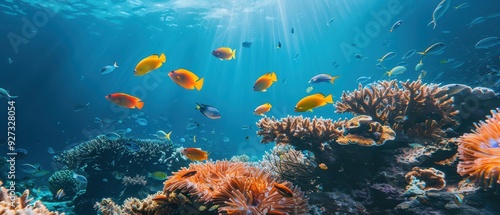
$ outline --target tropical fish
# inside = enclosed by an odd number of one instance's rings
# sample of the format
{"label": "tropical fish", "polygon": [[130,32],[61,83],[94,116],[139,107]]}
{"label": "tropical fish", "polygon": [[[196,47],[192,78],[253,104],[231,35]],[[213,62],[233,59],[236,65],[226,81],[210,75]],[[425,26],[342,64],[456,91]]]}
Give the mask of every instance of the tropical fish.
{"label": "tropical fish", "polygon": [[242,42],[242,46],[246,48],[251,48],[252,44],[252,42]]}
{"label": "tropical fish", "polygon": [[293,191],[289,188],[283,184],[274,183],[273,189],[274,189],[283,196],[287,198],[291,198],[295,195],[293,195]]}
{"label": "tropical fish", "polygon": [[406,67],[402,66],[397,66],[395,67],[389,71],[388,71],[383,75],[388,75],[389,77],[393,75],[398,75],[403,73],[407,70]]}
{"label": "tropical fish", "polygon": [[291,30],[291,34],[294,34],[294,28],[292,26]]}
{"label": "tropical fish", "polygon": [[262,92],[266,92],[269,87],[275,82],[277,82],[277,77],[275,73],[276,72],[270,72],[263,75],[257,79],[253,87],[253,90],[256,91]]}
{"label": "tropical fish", "polygon": [[17,148],[13,151],[16,153],[16,158],[17,160],[21,160],[27,158],[28,154],[28,151],[26,149],[22,148]]}
{"label": "tropical fish", "polygon": [[306,88],[306,93],[310,93],[313,89],[313,86],[310,86]]}
{"label": "tropical fish", "polygon": [[8,99],[9,100],[13,98],[17,98],[19,96],[13,96],[8,93],[5,89],[1,88],[0,89],[0,98],[4,97]]}
{"label": "tropical fish", "polygon": [[355,81],[358,83],[364,83],[370,80],[371,78],[371,76],[367,77],[366,76],[362,76],[360,77]]}
{"label": "tropical fish", "polygon": [[332,76],[328,74],[318,74],[310,79],[308,83],[311,84],[319,83],[324,82],[331,82],[329,83],[334,84],[334,81],[341,76]]}
{"label": "tropical fish", "polygon": [[318,93],[316,94],[310,95],[303,98],[296,104],[295,109],[296,112],[303,112],[308,111],[312,112],[312,109],[323,106],[329,103],[333,103],[332,95],[331,94],[326,96],[324,94]]}
{"label": "tropical fish", "polygon": [[412,50],[407,51],[402,58],[404,60],[405,60],[413,56],[416,52],[416,50],[414,49],[410,49]]}
{"label": "tropical fish", "polygon": [[167,176],[167,174],[161,171],[155,171],[157,172],[149,173],[148,171],[148,177],[158,180],[166,180]]}
{"label": "tropical fish", "polygon": [[133,142],[126,142],[124,145],[126,149],[133,153],[137,152],[141,150],[141,147],[135,143]]}
{"label": "tropical fish", "polygon": [[280,41],[278,41],[278,46],[277,44],[276,49],[280,49],[282,46]]}
{"label": "tropical fish", "polygon": [[165,139],[170,141],[171,140],[170,138],[172,131],[171,131],[168,133],[167,133],[162,130],[158,130],[155,135],[156,135],[157,138],[161,139]]}
{"label": "tropical fish", "polygon": [[437,42],[428,47],[424,52],[418,52],[418,54],[420,54],[424,56],[432,54],[437,54],[443,51],[446,46],[446,44],[442,42]]}
{"label": "tropical fish", "polygon": [[197,105],[195,109],[200,111],[203,115],[211,119],[218,119],[221,117],[219,111],[215,107],[208,105],[196,103]]}
{"label": "tropical fish", "polygon": [[64,196],[65,196],[65,193],[63,189],[59,189],[57,192],[55,197],[58,199],[59,199]]}
{"label": "tropical fish", "polygon": [[115,61],[113,65],[109,65],[105,66],[101,69],[101,74],[107,74],[112,72],[116,69],[114,68],[118,68],[119,67]]}
{"label": "tropical fish", "polygon": [[172,71],[168,74],[171,79],[177,84],[183,88],[192,90],[194,89],[201,90],[203,86],[204,80],[204,78],[200,78],[196,75],[190,71],[185,69],[179,69]]}
{"label": "tropical fish", "polygon": [[387,68],[383,65],[379,63],[377,63],[376,66],[377,69],[387,70]]}
{"label": "tropical fish", "polygon": [[34,177],[42,177],[50,173],[49,171],[43,170],[39,170],[37,171],[32,173],[31,175]]}
{"label": "tropical fish", "polygon": [[454,59],[450,58],[446,58],[448,59],[442,59],[438,62],[441,64],[446,64],[454,61]]}
{"label": "tropical fish", "polygon": [[259,106],[255,109],[253,113],[256,115],[264,116],[265,113],[269,112],[272,107],[273,106],[269,103],[264,103],[266,104],[263,104]]}
{"label": "tropical fish", "polygon": [[480,49],[488,49],[499,44],[500,44],[500,39],[497,37],[489,37],[482,39],[476,43],[475,48]]}
{"label": "tropical fish", "polygon": [[154,196],[151,200],[155,203],[159,205],[167,205],[169,204],[169,200],[168,199],[165,195],[161,194],[157,194],[159,195]]}
{"label": "tropical fish", "polygon": [[21,171],[28,174],[32,174],[38,171],[41,171],[41,165],[39,164],[32,164],[26,163],[21,165]]}
{"label": "tropical fish", "polygon": [[182,154],[192,161],[203,161],[208,159],[208,154],[207,152],[202,150],[199,148],[184,148],[186,149],[182,150]]}
{"label": "tropical fish", "polygon": [[395,22],[392,26],[390,30],[390,32],[392,32],[400,26],[403,22],[403,20],[399,20]]}
{"label": "tropical fish", "polygon": [[105,134],[105,137],[109,140],[115,141],[116,140],[120,139],[121,137],[120,135],[114,132],[109,132]]}
{"label": "tropical fish", "polygon": [[418,77],[419,80],[423,79],[426,75],[428,73],[424,70],[422,70]]}
{"label": "tropical fish", "polygon": [[415,71],[416,71],[420,70],[423,66],[423,63],[421,59],[420,61],[415,67]]}
{"label": "tropical fish", "polygon": [[321,168],[323,170],[327,170],[328,168],[326,164],[322,163],[318,165],[320,169]]}
{"label": "tropical fish", "polygon": [[249,125],[242,125],[241,128],[243,130],[247,130],[252,128],[252,125],[248,126]]}
{"label": "tropical fish", "polygon": [[191,122],[187,124],[185,128],[187,129],[185,130],[192,130],[200,126],[200,124],[196,122]]}
{"label": "tropical fish", "polygon": [[382,58],[377,60],[380,64],[381,63],[385,60],[389,60],[395,57],[396,55],[396,53],[394,52],[389,52],[385,54]]}
{"label": "tropical fish", "polygon": [[475,18],[475,19],[470,22],[472,23],[467,24],[469,27],[470,28],[474,25],[479,24],[487,20],[486,18],[482,17],[479,17]]}
{"label": "tropical fish", "polygon": [[462,84],[448,84],[441,87],[439,88],[445,89],[448,95],[453,95],[459,93],[463,90],[467,88],[471,88],[469,86]]}
{"label": "tropical fish", "polygon": [[146,74],[154,70],[159,68],[163,65],[162,64],[166,62],[166,58],[165,54],[162,53],[161,55],[155,54],[153,54],[141,60],[136,66],[134,71],[134,75],[137,76],[141,76]]}
{"label": "tropical fish", "polygon": [[460,206],[463,201],[464,197],[464,195],[459,193],[458,194],[454,194],[454,198],[453,199],[456,205],[459,206]]}
{"label": "tropical fish", "polygon": [[137,123],[142,126],[147,126],[148,124],[148,120],[144,118],[138,118],[134,121]]}
{"label": "tropical fish", "polygon": [[105,97],[108,101],[112,102],[112,103],[121,107],[133,109],[135,108],[142,109],[145,103],[138,98],[124,93],[114,93],[106,96]]}
{"label": "tropical fish", "polygon": [[299,53],[297,53],[293,59],[294,60],[300,59],[299,58]]}
{"label": "tropical fish", "polygon": [[334,18],[332,18],[325,24],[328,25],[334,21]]}
{"label": "tropical fish", "polygon": [[236,49],[232,50],[230,49],[232,48],[224,47],[220,47],[213,51],[212,50],[212,55],[221,60],[228,60],[235,59]]}
{"label": "tropical fish", "polygon": [[455,10],[462,8],[466,8],[470,6],[470,4],[468,3],[463,3],[459,5],[454,7]]}
{"label": "tropical fish", "polygon": [[75,111],[73,112],[78,112],[84,110],[88,108],[90,104],[90,102],[86,102],[88,103],[76,104],[73,109]]}
{"label": "tropical fish", "polygon": [[188,178],[195,175],[197,172],[196,170],[191,170],[193,171],[190,171],[182,175],[181,178]]}
{"label": "tropical fish", "polygon": [[437,6],[433,12],[432,17],[432,21],[426,26],[433,24],[433,29],[435,29],[437,25],[437,20],[441,18],[447,10],[449,8],[451,0],[442,0]]}

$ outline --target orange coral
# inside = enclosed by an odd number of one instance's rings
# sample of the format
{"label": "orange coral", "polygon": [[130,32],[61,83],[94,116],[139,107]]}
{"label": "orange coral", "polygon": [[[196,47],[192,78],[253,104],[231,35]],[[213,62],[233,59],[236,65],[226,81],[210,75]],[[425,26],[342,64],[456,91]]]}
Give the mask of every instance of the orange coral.
{"label": "orange coral", "polygon": [[397,132],[402,132],[411,137],[430,139],[434,140],[443,137],[442,126],[448,126],[455,125],[456,121],[452,117],[459,112],[454,109],[453,102],[453,98],[445,93],[445,89],[440,88],[435,84],[423,84],[420,80],[412,82],[398,82],[394,80],[390,81],[380,81],[363,88],[361,84],[355,92],[344,92],[340,100],[335,105],[338,113],[344,113],[349,112],[358,115],[366,115],[370,116],[376,121],[384,125],[388,125]]}
{"label": "orange coral", "polygon": [[[490,111],[492,115],[487,117],[486,122],[482,121],[478,124],[475,125],[476,129],[473,133],[467,133],[459,138],[459,147],[458,149],[460,161],[457,167],[457,172],[461,175],[468,175],[486,189],[490,187],[494,187],[495,183],[500,185],[500,146],[500,112],[499,114],[500,109]],[[497,185],[497,193],[500,189],[500,186]]]}
{"label": "orange coral", "polygon": [[[8,193],[8,191],[5,187],[1,186],[3,182],[0,182],[0,214],[19,214],[48,215],[58,215],[58,212],[50,212],[41,201],[36,201],[33,205],[29,205],[33,199],[28,198],[30,193],[29,190],[25,190],[21,196],[19,197],[16,196],[14,200],[12,200]],[[61,215],[65,215],[62,212]]]}
{"label": "orange coral", "polygon": [[341,136],[336,140],[340,145],[355,144],[366,146],[382,145],[388,140],[394,140],[396,135],[394,131],[388,126],[382,126],[379,122],[372,121],[372,117],[364,115],[360,115],[351,119],[345,123],[344,133],[348,134]]}
{"label": "orange coral", "polygon": [[[183,193],[191,197],[197,202],[204,202],[207,207],[211,205],[220,205],[217,209],[220,214],[262,214],[271,213],[294,214],[307,214],[308,209],[307,200],[299,188],[293,186],[288,182],[279,183],[292,192],[292,196],[285,196],[276,189],[272,189],[277,182],[274,177],[263,169],[241,162],[218,161],[214,163],[210,162],[194,164],[192,162],[188,168],[184,168],[170,176],[165,183],[164,190],[165,194],[170,195],[173,193]],[[192,174],[193,170],[197,173]]]}
{"label": "orange coral", "polygon": [[405,179],[407,183],[411,184],[413,180],[418,179],[419,181],[426,182],[422,185],[422,189],[427,191],[428,190],[440,190],[444,188],[446,186],[445,175],[443,172],[433,168],[423,169],[418,168],[420,167],[414,167],[412,170],[405,175]]}

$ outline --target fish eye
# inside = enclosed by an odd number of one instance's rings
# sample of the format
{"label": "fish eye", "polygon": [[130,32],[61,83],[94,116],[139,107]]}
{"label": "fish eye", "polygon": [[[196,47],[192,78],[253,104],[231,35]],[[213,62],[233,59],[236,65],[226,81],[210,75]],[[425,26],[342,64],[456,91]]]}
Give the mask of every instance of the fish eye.
{"label": "fish eye", "polygon": [[170,72],[170,73],[174,73],[174,70]]}

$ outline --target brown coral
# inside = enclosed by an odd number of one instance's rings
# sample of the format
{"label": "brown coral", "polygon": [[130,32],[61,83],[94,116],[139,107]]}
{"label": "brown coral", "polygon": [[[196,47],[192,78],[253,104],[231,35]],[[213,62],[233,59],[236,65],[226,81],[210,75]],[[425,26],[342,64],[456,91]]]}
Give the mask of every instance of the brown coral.
{"label": "brown coral", "polygon": [[[16,214],[23,215],[27,214],[42,215],[58,215],[58,212],[53,212],[49,211],[41,201],[36,201],[33,205],[29,205],[33,199],[29,198],[29,194],[30,194],[29,190],[25,190],[20,197],[14,196],[15,194],[10,195],[8,190],[2,186],[2,182],[0,182],[0,214],[5,215],[12,215]],[[65,215],[62,212],[61,215]]]}
{"label": "brown coral", "polygon": [[153,200],[157,194],[153,194],[142,200],[142,201],[136,198],[129,198],[125,200],[123,206],[118,205],[109,198],[102,199],[102,201],[95,204],[94,208],[104,215],[114,215],[118,214],[123,215],[135,215],[139,214],[146,215],[157,215],[164,214],[175,215],[180,214],[175,208],[163,205],[158,204]]}
{"label": "brown coral", "polygon": [[412,184],[413,180],[417,179],[420,181],[425,183],[423,189],[424,190],[440,190],[444,188],[446,186],[445,175],[443,172],[433,168],[423,169],[422,169],[418,167],[414,167],[412,170],[405,175],[405,179],[407,183]]}
{"label": "brown coral", "polygon": [[485,189],[496,186],[497,188],[497,193],[500,189],[498,185],[500,182],[500,145],[500,109],[490,111],[492,115],[487,117],[486,122],[482,121],[478,124],[476,124],[476,130],[471,133],[467,133],[459,138],[459,149],[458,147],[460,161],[457,167],[457,172],[461,175],[468,175]]}
{"label": "brown coral", "polygon": [[388,140],[394,140],[396,135],[394,131],[388,126],[383,126],[379,123],[372,120],[371,116],[361,115],[351,119],[345,123],[344,131],[345,135],[339,137],[336,141],[341,145],[356,144],[364,146],[369,146],[380,145],[384,144]]}
{"label": "brown coral", "polygon": [[189,168],[184,168],[174,173],[165,183],[164,192],[167,196],[173,193],[178,193],[193,197],[193,200],[197,202],[204,202],[207,207],[211,205],[220,205],[217,209],[220,214],[261,214],[272,213],[276,214],[280,213],[285,214],[306,214],[308,210],[307,200],[299,188],[293,186],[288,182],[280,183],[293,192],[292,197],[282,195],[279,191],[273,188],[277,181],[271,174],[263,169],[241,162],[218,161],[214,163],[210,162],[195,164],[191,163]]}
{"label": "brown coral", "polygon": [[455,125],[456,121],[452,118],[457,112],[453,106],[453,98],[444,93],[444,89],[439,88],[436,84],[423,84],[420,80],[412,82],[398,82],[393,80],[391,81],[380,81],[363,88],[360,83],[358,89],[352,92],[343,92],[341,100],[336,103],[336,112],[343,113],[349,112],[358,115],[366,115],[370,116],[376,121],[384,125],[388,125],[397,132],[402,132],[411,137],[421,138],[435,140],[444,136],[441,127]]}

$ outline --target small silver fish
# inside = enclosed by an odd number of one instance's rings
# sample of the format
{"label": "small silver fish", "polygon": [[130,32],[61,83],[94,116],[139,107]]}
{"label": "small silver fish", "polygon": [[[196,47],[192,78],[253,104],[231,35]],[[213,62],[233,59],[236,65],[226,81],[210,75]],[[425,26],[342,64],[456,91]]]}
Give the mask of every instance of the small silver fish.
{"label": "small silver fish", "polygon": [[362,76],[360,77],[355,81],[358,83],[364,83],[370,80],[371,78],[371,76],[367,77],[366,76]]}

